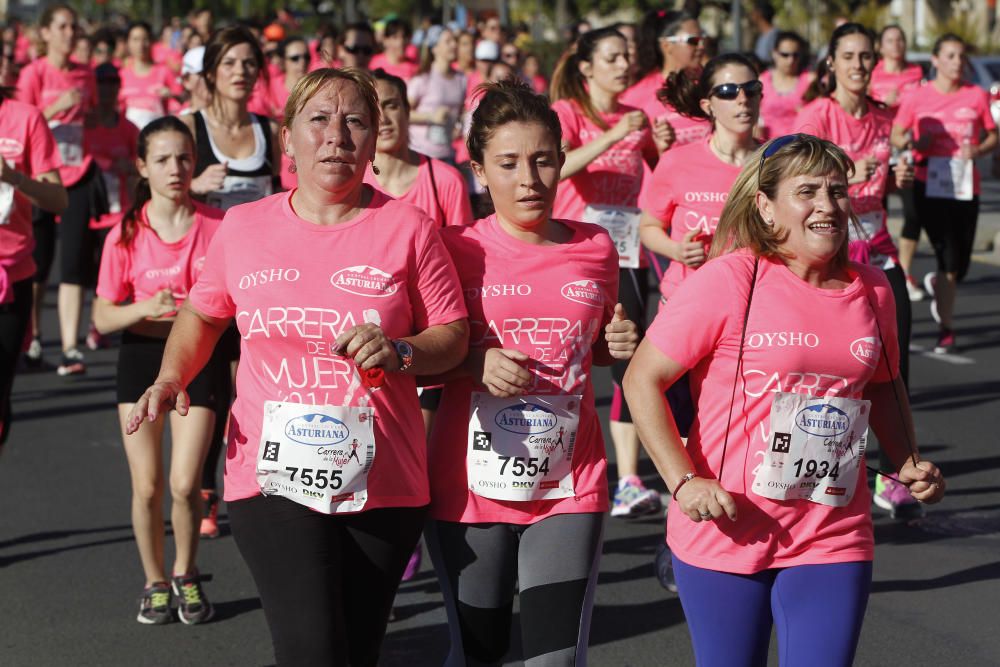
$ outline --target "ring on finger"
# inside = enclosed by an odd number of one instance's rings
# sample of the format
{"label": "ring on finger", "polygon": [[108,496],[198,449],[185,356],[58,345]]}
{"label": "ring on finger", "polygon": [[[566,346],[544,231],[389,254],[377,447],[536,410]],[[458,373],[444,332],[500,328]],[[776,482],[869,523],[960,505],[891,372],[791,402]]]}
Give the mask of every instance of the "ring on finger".
{"label": "ring on finger", "polygon": [[700,517],[703,519],[711,519],[713,515],[709,512],[700,512]]}

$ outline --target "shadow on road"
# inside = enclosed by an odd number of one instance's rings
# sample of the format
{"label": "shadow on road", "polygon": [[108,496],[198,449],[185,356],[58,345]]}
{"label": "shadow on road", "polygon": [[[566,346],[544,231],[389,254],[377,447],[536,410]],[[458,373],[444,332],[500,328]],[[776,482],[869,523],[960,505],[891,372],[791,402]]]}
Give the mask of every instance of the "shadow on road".
{"label": "shadow on road", "polygon": [[950,410],[993,402],[1000,398],[1000,382],[989,381],[972,383],[961,385],[949,385],[929,390],[924,390],[913,393],[910,398],[911,405],[915,410],[926,411],[937,411]]}
{"label": "shadow on road", "polygon": [[991,580],[1000,579],[1000,561],[970,568],[938,577],[927,579],[906,580],[902,579],[873,582],[872,593],[893,592],[914,592],[938,589]]}
{"label": "shadow on road", "polygon": [[259,597],[253,597],[239,600],[234,600],[218,602],[213,602],[215,613],[214,622],[219,622],[234,618],[240,615],[262,609],[261,603]]}

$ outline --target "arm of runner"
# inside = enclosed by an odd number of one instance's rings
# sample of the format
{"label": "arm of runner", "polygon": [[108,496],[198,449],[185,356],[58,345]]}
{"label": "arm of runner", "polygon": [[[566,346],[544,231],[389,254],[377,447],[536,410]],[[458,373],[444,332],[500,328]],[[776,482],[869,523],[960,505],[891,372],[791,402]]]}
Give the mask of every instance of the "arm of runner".
{"label": "arm of runner", "polygon": [[701,234],[699,229],[690,230],[680,242],[673,240],[668,233],[669,228],[665,229],[662,222],[647,212],[643,212],[640,221],[639,233],[642,245],[654,252],[694,268],[704,263],[707,259],[705,243],[697,237]]}
{"label": "arm of runner", "polygon": [[[469,332],[467,320],[463,319],[446,324],[431,326],[416,335],[400,338],[413,348],[412,363],[404,372],[414,375],[429,375],[445,373],[460,363],[467,353]],[[366,323],[351,328],[343,332],[336,340],[336,344],[341,353],[354,359],[357,367],[366,370],[377,367],[393,372],[400,370],[399,358],[395,346],[378,325],[373,323]]]}
{"label": "arm of runner", "polygon": [[80,90],[76,88],[71,88],[66,90],[50,105],[43,110],[43,114],[47,120],[51,120],[54,116],[79,104],[82,99],[82,94]]}
{"label": "arm of runner", "polygon": [[968,159],[975,159],[989,154],[995,149],[998,144],[998,129],[994,129],[986,131],[985,137],[981,143],[975,146],[967,144],[962,146],[962,157]]}
{"label": "arm of runner", "polygon": [[34,205],[46,211],[57,214],[63,212],[68,205],[68,193],[61,183],[61,179],[57,170],[44,172],[33,178],[10,167],[5,160],[0,159],[0,180],[9,184],[29,198]]}
{"label": "arm of runner", "polygon": [[908,128],[899,125],[893,124],[890,137],[891,145],[900,150],[905,150],[911,147],[911,137]]}
{"label": "arm of runner", "polygon": [[175,312],[177,308],[171,289],[165,288],[146,300],[124,305],[119,305],[101,296],[96,297],[93,304],[93,313],[94,325],[101,334],[106,334],[125,329],[147,319],[158,319]]}
{"label": "arm of runner", "polygon": [[175,408],[182,416],[186,415],[189,407],[189,400],[184,389],[209,360],[220,337],[231,320],[227,318],[214,318],[198,311],[188,303],[182,305],[167,341],[158,377],[152,386],[148,388],[133,407],[126,420],[126,434],[134,434],[145,419],[153,423],[164,413]]}
{"label": "arm of runner", "polygon": [[532,374],[524,365],[532,360],[528,355],[518,350],[507,350],[500,348],[490,348],[484,351],[478,350],[468,355],[467,362],[471,376],[475,378],[493,395],[502,398],[508,398],[524,394],[532,379]]}
{"label": "arm of runner", "polygon": [[855,162],[855,170],[853,175],[848,181],[849,185],[853,184],[864,183],[870,180],[877,168],[879,163],[877,159],[872,155]]}
{"label": "arm of runner", "polygon": [[629,361],[633,356],[639,341],[638,329],[635,323],[627,318],[624,308],[621,303],[617,303],[611,321],[604,327],[604,336],[599,336],[593,347],[593,364],[599,366],[607,366],[612,364],[616,361]]}
{"label": "arm of runner", "polygon": [[899,375],[891,382],[868,382],[862,398],[871,401],[870,425],[886,454],[899,473],[899,480],[908,486],[912,495],[918,500],[928,503],[938,502],[944,496],[945,482],[939,469],[933,463],[920,459],[916,443],[916,438],[907,391]]}
{"label": "arm of runner", "polygon": [[734,522],[737,518],[737,509],[734,499],[717,480],[695,476],[682,483],[684,476],[696,470],[680,436],[674,418],[664,394],[665,390],[687,371],[685,367],[663,354],[648,340],[644,340],[639,346],[624,376],[622,387],[641,441],[671,493],[678,490],[675,500],[684,514],[695,522],[709,519],[703,514],[710,514],[713,520],[727,515]]}
{"label": "arm of runner", "polygon": [[567,157],[560,173],[560,180],[564,180],[583,170],[598,157],[633,131],[641,129],[647,121],[644,112],[637,110],[623,115],[616,125],[612,127],[595,139],[575,149],[570,150],[566,145],[562,147]]}

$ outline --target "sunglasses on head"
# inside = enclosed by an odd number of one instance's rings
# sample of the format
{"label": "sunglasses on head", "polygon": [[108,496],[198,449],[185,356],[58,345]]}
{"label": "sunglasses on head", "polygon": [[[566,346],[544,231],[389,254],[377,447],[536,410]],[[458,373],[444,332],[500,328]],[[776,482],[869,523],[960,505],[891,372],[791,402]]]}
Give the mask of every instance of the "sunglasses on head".
{"label": "sunglasses on head", "polygon": [[310,59],[310,55],[302,53],[304,54],[299,54],[287,56],[284,58],[288,61],[295,62],[304,61],[308,62]]}
{"label": "sunglasses on head", "polygon": [[767,145],[762,153],[758,169],[758,188],[759,186],[763,167],[765,160],[771,157],[784,147],[802,136],[799,134],[791,134],[779,137],[773,140]]}
{"label": "sunglasses on head", "polygon": [[663,37],[664,40],[671,43],[683,43],[692,46],[699,46],[705,38],[701,35],[694,35],[684,33],[673,36]]}
{"label": "sunglasses on head", "polygon": [[711,89],[709,95],[725,100],[734,100],[738,97],[741,90],[746,94],[747,98],[755,98],[761,95],[763,86],[759,80],[752,80],[741,84],[733,83],[726,83],[718,85]]}
{"label": "sunglasses on head", "polygon": [[345,45],[344,48],[347,52],[353,55],[373,55],[374,51],[373,47],[369,46],[361,45],[351,46]]}

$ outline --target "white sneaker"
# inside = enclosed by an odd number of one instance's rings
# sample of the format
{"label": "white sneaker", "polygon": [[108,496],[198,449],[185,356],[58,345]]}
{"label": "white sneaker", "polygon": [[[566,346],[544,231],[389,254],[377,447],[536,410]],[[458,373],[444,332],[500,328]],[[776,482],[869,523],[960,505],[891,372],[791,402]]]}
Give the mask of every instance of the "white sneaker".
{"label": "white sneaker", "polygon": [[938,310],[936,299],[932,299],[930,306],[930,313],[932,317],[937,324],[941,324],[941,319]]}
{"label": "white sneaker", "polygon": [[936,282],[936,271],[926,273],[923,280],[924,291],[932,298],[934,299]]}
{"label": "white sneaker", "polygon": [[925,298],[925,293],[911,276],[906,276],[906,287],[910,301],[915,302],[921,301]]}

